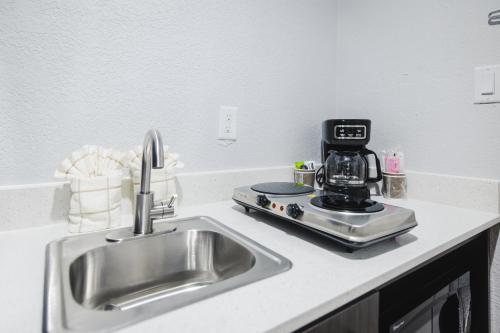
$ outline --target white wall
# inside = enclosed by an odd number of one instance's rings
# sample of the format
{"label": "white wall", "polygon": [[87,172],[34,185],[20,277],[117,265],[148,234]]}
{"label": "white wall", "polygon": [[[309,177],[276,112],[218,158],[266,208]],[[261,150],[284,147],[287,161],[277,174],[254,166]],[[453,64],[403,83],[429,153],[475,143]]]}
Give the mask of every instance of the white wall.
{"label": "white wall", "polygon": [[[500,64],[500,26],[488,26],[487,13],[500,7],[498,0],[471,1],[467,0],[422,0],[418,1],[398,0],[375,1],[363,0],[340,0],[338,5],[337,66],[337,117],[366,117],[372,119],[372,140],[371,147],[379,151],[399,143],[405,152],[407,167],[412,170],[496,179],[500,179],[500,105],[473,105],[473,67],[485,64]],[[491,302],[492,332],[500,332],[500,289],[497,282],[500,276],[500,246],[492,251]]]}
{"label": "white wall", "polygon": [[[144,133],[151,127],[158,127],[168,144],[180,153],[188,171],[281,165],[300,159],[319,157],[320,122],[331,115],[335,105],[335,69],[336,1],[329,0],[229,1],[120,1],[35,1],[0,1],[0,157],[0,185],[47,181],[60,161],[73,150],[84,144],[99,144],[124,149],[142,142]],[[238,123],[239,141],[227,148],[216,144],[218,108],[220,104],[239,106]]]}
{"label": "white wall", "polygon": [[500,179],[500,105],[473,105],[473,68],[478,65],[489,64],[500,64],[500,26],[488,26],[486,17],[490,11],[500,8],[500,3],[496,0],[471,1],[467,0],[423,0],[419,1],[397,0],[376,1],[362,0],[341,0],[338,7],[337,82],[337,117],[369,117],[373,122],[371,147],[378,150],[400,143],[406,152],[407,166],[412,170],[458,175]]}

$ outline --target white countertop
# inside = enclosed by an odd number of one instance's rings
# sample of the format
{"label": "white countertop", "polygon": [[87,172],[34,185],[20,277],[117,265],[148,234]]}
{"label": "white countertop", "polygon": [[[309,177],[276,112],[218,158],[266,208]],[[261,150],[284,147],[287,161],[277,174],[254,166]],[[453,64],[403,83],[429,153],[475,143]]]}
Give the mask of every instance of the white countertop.
{"label": "white countertop", "polygon": [[[375,198],[380,201],[414,209],[419,225],[409,233],[367,248],[350,253],[329,241],[272,217],[268,217],[260,213],[245,214],[243,208],[230,201],[180,209],[180,217],[199,215],[208,215],[291,260],[293,264],[292,270],[236,289],[136,324],[122,330],[122,332],[262,332],[267,331],[288,332],[298,328],[362,295],[467,239],[500,222],[498,215],[415,200],[391,201]],[[50,241],[67,235],[65,223],[43,227],[0,232],[0,262],[2,266],[0,277],[0,296],[1,330],[8,332],[37,332],[41,331],[45,245]]]}

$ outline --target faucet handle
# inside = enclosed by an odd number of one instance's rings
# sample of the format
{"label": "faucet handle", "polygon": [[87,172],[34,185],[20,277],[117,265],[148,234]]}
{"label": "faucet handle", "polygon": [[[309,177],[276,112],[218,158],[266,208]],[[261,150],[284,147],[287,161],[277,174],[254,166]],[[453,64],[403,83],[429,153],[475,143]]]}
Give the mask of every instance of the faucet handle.
{"label": "faucet handle", "polygon": [[151,218],[157,220],[175,216],[175,210],[174,203],[177,198],[177,194],[175,194],[168,200],[163,200],[157,201],[155,202],[150,214]]}
{"label": "faucet handle", "polygon": [[167,205],[167,207],[171,208],[175,202],[178,196],[176,195],[178,194],[173,194],[170,200]]}
{"label": "faucet handle", "polygon": [[177,194],[173,194],[169,200],[162,200],[156,201],[154,202],[154,206],[164,206],[168,208],[172,208],[178,196]]}

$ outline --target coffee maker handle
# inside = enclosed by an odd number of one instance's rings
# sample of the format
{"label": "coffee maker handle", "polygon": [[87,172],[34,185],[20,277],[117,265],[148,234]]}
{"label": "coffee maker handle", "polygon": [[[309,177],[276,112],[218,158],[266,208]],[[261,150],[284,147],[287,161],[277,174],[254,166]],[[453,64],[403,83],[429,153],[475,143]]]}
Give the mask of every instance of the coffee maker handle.
{"label": "coffee maker handle", "polygon": [[320,187],[322,187],[325,181],[325,169],[323,164],[317,171],[315,177],[317,182]]}
{"label": "coffee maker handle", "polygon": [[[365,156],[372,155],[375,157],[376,166],[377,176],[375,177],[367,177],[367,182],[377,182],[382,180],[382,174],[380,162],[375,152],[374,152],[366,148],[362,150],[362,154]],[[368,161],[367,159],[367,163],[368,165]]]}

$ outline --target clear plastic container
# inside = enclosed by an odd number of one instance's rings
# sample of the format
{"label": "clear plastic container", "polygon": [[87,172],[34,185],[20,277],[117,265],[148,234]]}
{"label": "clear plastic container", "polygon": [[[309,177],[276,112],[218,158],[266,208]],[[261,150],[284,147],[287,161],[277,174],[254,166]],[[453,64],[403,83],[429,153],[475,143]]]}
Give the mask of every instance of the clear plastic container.
{"label": "clear plastic container", "polygon": [[407,181],[406,174],[402,173],[389,173],[383,172],[382,175],[383,175],[382,194],[385,198],[398,199],[406,199],[407,195]]}

